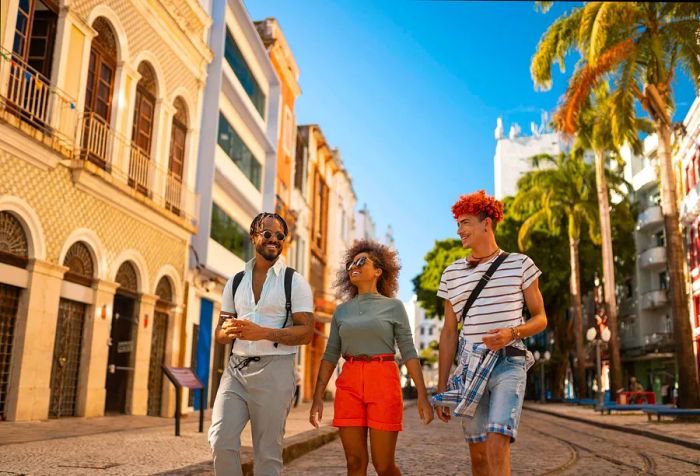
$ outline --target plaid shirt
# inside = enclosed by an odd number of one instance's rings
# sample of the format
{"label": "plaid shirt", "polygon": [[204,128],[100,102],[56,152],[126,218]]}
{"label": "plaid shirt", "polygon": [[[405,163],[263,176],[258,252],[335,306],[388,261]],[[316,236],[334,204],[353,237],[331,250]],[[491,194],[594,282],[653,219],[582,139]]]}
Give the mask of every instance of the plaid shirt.
{"label": "plaid shirt", "polygon": [[[468,343],[460,336],[458,355],[459,359],[457,368],[448,382],[447,391],[434,395],[432,399],[435,406],[446,406],[452,408],[454,416],[464,416],[473,417],[482,396],[486,390],[488,381],[502,351],[492,351],[483,343]],[[514,348],[527,349],[521,340],[511,344]],[[526,368],[533,364],[529,361],[534,360],[528,351]]]}

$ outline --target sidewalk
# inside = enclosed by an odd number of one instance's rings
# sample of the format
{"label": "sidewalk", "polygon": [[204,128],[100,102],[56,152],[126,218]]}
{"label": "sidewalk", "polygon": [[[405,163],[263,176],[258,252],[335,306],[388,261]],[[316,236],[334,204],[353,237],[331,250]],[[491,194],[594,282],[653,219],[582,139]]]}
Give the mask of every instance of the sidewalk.
{"label": "sidewalk", "polygon": [[[182,420],[180,437],[174,437],[174,419],[138,416],[116,416],[92,418],[71,418],[34,422],[0,422],[0,474],[55,475],[146,475],[159,474],[192,475],[213,474],[210,450],[207,439],[210,416],[205,414],[204,433],[198,433],[198,413],[193,413]],[[292,410],[287,421],[285,437],[285,461],[291,460],[336,438],[337,430],[329,425],[333,416],[333,402],[326,402],[324,409],[323,426],[316,431],[308,422],[309,404],[301,404]],[[245,469],[252,469],[252,440],[249,424],[242,435],[242,459]]]}
{"label": "sidewalk", "polygon": [[657,422],[655,418],[650,422],[645,414],[640,411],[617,413],[610,415],[602,415],[589,406],[578,406],[570,404],[553,403],[543,404],[525,401],[524,405],[525,409],[544,413],[568,419],[591,424],[601,427],[640,435],[698,450],[700,450],[700,423],[684,422],[676,422],[669,420]]}

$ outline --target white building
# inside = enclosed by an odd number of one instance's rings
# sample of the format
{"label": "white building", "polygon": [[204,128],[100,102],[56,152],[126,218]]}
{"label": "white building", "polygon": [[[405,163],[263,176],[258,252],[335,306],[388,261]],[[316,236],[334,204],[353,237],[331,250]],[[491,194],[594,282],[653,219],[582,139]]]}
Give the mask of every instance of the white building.
{"label": "white building", "polygon": [[193,239],[193,254],[189,292],[187,326],[193,328],[192,340],[196,350],[184,364],[197,368],[200,378],[211,382],[209,397],[213,397],[224,365],[226,350],[220,345],[213,346],[212,332],[220,309],[221,292],[227,279],[244,268],[244,263],[255,255],[249,239],[249,227],[253,218],[262,210],[273,211],[275,204],[275,182],[280,103],[280,83],[261,39],[241,0],[210,0],[210,14],[213,20],[209,37],[209,45],[215,59],[210,63],[205,91],[198,165],[197,190],[201,197],[199,212],[200,221],[197,233]]}
{"label": "white building", "polygon": [[366,203],[365,203],[362,209],[355,212],[355,240],[376,240],[376,227]]}
{"label": "white building", "polygon": [[669,282],[668,278],[663,217],[660,205],[660,194],[656,160],[651,158],[655,155],[658,144],[656,135],[645,138],[643,156],[636,156],[626,148],[621,151],[625,162],[624,177],[632,186],[635,201],[640,208],[635,235],[635,246],[637,254],[637,263],[634,276],[627,283],[620,283],[622,290],[620,297],[620,334],[623,366],[626,374],[636,376],[643,385],[659,390],[662,384],[656,385],[655,380],[663,380],[665,375],[674,373],[671,308],[667,292]]}
{"label": "white building", "polygon": [[495,197],[500,200],[507,196],[514,196],[517,191],[517,182],[524,174],[533,169],[530,158],[539,154],[557,155],[564,150],[560,136],[556,133],[548,131],[544,126],[537,127],[533,122],[531,126],[531,136],[522,136],[520,127],[516,122],[511,126],[508,136],[504,136],[504,128],[502,119],[498,118],[494,134],[497,142],[494,158],[494,165]]}
{"label": "white building", "polygon": [[[417,301],[417,296],[414,294],[409,301],[404,302],[404,306],[406,310],[413,335],[414,343],[419,356],[428,348],[432,342],[439,342],[440,333],[442,329],[443,321],[435,317],[431,318],[427,316],[425,310],[421,307]],[[424,379],[427,387],[433,387],[437,386],[438,376],[437,351],[432,354],[436,361],[431,364],[424,361],[423,370]]]}
{"label": "white building", "polygon": [[419,354],[425,349],[429,347],[430,343],[434,341],[439,341],[439,337],[442,327],[442,321],[434,317],[430,317],[426,315],[426,311],[420,306],[417,300],[417,296],[414,294],[409,301],[403,303],[406,310],[413,335],[414,344]]}

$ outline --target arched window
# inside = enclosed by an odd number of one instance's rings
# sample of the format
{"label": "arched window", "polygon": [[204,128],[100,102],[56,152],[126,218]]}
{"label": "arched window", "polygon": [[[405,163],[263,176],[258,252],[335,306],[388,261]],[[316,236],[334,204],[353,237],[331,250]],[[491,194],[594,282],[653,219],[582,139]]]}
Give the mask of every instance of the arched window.
{"label": "arched window", "polygon": [[82,242],[75,242],[69,249],[64,260],[63,265],[69,268],[64,277],[65,280],[73,282],[87,286],[91,286],[94,276],[94,264],[91,252],[87,246]]}
{"label": "arched window", "polygon": [[186,107],[183,100],[179,97],[174,101],[175,113],[173,117],[170,147],[167,184],[166,189],[166,207],[178,215],[182,207],[181,202],[182,197],[181,188],[184,171],[184,165],[186,145],[186,140],[188,120]]}
{"label": "arched window", "polygon": [[156,288],[156,294],[158,297],[158,301],[162,302],[163,304],[170,305],[174,303],[172,286],[170,280],[164,276],[159,281]]}
{"label": "arched window", "polygon": [[153,128],[156,94],[156,76],[151,66],[145,62],[141,62],[138,68],[138,73],[142,76],[137,84],[132,135],[132,143],[141,150],[144,154],[150,158],[153,133]]}
{"label": "arched window", "polygon": [[24,268],[27,264],[28,260],[28,241],[23,227],[18,219],[10,213],[5,211],[0,211],[0,262]]}
{"label": "arched window", "polygon": [[132,144],[129,171],[129,184],[144,194],[148,194],[151,183],[151,168],[150,159],[153,135],[154,117],[157,86],[155,73],[149,63],[143,62],[138,65],[138,72],[141,76],[136,88],[136,92],[132,133]]}
{"label": "arched window", "polygon": [[113,91],[115,76],[117,52],[115,35],[110,25],[102,16],[95,20],[93,27],[98,33],[92,42],[90,56],[86,94],[85,111],[86,115],[92,113],[106,124],[109,124],[111,111]]}
{"label": "arched window", "polygon": [[120,285],[118,292],[124,292],[135,295],[138,291],[138,281],[136,269],[131,262],[124,262],[118,270],[115,281]]}
{"label": "arched window", "polygon": [[89,61],[82,140],[83,158],[88,160],[104,168],[111,162],[109,155],[110,148],[109,131],[116,68],[117,48],[116,37],[110,25],[103,17],[98,17],[93,24],[93,28],[97,31],[97,35],[92,41]]}

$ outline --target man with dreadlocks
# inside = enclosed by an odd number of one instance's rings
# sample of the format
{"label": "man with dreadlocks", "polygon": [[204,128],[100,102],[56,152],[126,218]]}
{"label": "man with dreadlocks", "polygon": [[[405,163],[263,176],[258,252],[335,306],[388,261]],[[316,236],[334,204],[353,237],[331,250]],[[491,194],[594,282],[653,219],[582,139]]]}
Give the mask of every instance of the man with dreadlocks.
{"label": "man with dreadlocks", "polygon": [[244,272],[230,279],[224,289],[222,300],[222,309],[215,333],[216,342],[223,344],[233,343],[232,354],[218,390],[212,412],[212,422],[209,431],[209,441],[213,452],[215,473],[219,475],[242,475],[240,459],[241,433],[249,420],[252,432],[255,474],[280,475],[282,470],[282,443],[285,424],[290,408],[296,384],[294,369],[297,346],[310,343],[313,332],[313,300],[310,286],[300,274],[294,272],[291,276],[291,309],[287,308],[287,294],[285,287],[286,266],[280,256],[288,231],[286,221],[278,214],[260,213],[253,221],[250,228],[250,239],[255,249],[255,257],[246,263]]}

